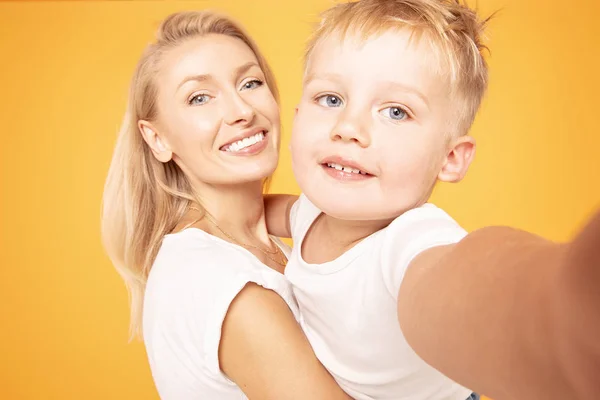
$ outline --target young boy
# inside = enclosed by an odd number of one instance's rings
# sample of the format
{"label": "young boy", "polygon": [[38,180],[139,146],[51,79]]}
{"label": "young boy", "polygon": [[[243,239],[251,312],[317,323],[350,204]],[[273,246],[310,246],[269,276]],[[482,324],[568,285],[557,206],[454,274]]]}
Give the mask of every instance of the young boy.
{"label": "young boy", "polygon": [[308,48],[303,93],[295,118],[291,144],[294,172],[303,194],[298,200],[292,196],[267,197],[267,217],[271,233],[294,238],[294,248],[285,273],[293,284],[303,318],[302,325],[319,359],[348,394],[357,399],[465,400],[475,391],[497,399],[600,399],[600,215],[570,244],[555,244],[529,233],[505,227],[490,227],[468,234],[444,211],[427,202],[436,181],[457,182],[463,178],[473,158],[476,142],[467,134],[487,85],[487,68],[481,53],[481,35],[484,25],[470,8],[452,0],[364,0],[341,4],[327,11]]}

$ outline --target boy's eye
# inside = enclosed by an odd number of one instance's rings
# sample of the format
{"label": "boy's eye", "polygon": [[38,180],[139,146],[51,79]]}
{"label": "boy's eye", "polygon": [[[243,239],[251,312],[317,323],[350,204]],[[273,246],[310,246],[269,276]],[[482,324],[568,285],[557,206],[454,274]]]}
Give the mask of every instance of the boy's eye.
{"label": "boy's eye", "polygon": [[257,79],[253,79],[243,84],[242,89],[244,90],[253,89],[259,87],[263,85],[263,82]]}
{"label": "boy's eye", "polygon": [[338,96],[332,95],[324,95],[317,98],[317,100],[318,104],[325,107],[340,107],[342,103],[342,101]]}
{"label": "boy's eye", "polygon": [[381,114],[388,118],[399,121],[402,120],[407,119],[408,115],[406,111],[399,107],[389,107],[380,111]]}
{"label": "boy's eye", "polygon": [[210,96],[205,94],[197,94],[190,98],[189,103],[191,105],[201,105],[205,104],[210,100]]}

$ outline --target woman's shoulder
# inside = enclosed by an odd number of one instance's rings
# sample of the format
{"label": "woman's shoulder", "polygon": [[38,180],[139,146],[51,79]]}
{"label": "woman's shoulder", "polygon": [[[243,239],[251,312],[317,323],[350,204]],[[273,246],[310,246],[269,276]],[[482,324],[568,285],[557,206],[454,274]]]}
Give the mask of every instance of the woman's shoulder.
{"label": "woman's shoulder", "polygon": [[282,286],[285,278],[259,261],[252,253],[241,247],[225,241],[196,228],[190,228],[177,233],[166,235],[151,269],[148,279],[148,286],[156,288],[160,287],[181,290],[191,289],[195,291],[200,290],[210,292],[240,282],[255,282],[263,286]]}
{"label": "woman's shoulder", "polygon": [[[183,231],[166,236],[150,271],[146,285],[144,309],[146,330],[153,326],[171,324],[182,318],[187,319],[202,320],[202,326],[207,324],[211,327],[220,327],[229,305],[241,290],[250,283],[275,292],[295,311],[295,303],[291,286],[283,275],[262,264],[253,254],[246,250],[195,228],[189,228]],[[213,334],[214,338],[218,338],[217,332]]]}
{"label": "woman's shoulder", "polygon": [[233,245],[196,228],[189,228],[179,232],[165,236],[152,267],[152,271],[161,272],[161,274],[194,276],[228,274],[252,270],[256,267],[251,253],[247,253]]}
{"label": "woman's shoulder", "polygon": [[197,375],[208,374],[209,379],[231,384],[220,370],[218,353],[221,340],[221,331],[231,306],[240,293],[246,293],[236,303],[246,309],[255,307],[257,303],[256,296],[263,300],[259,305],[272,310],[265,298],[279,300],[271,294],[261,290],[266,289],[277,294],[286,303],[296,319],[300,318],[291,287],[284,276],[267,267],[246,250],[195,228],[189,228],[183,231],[166,236],[148,277],[144,301],[144,338],[149,354],[163,362],[173,360],[178,364],[182,360],[196,357],[190,364],[202,367]]}

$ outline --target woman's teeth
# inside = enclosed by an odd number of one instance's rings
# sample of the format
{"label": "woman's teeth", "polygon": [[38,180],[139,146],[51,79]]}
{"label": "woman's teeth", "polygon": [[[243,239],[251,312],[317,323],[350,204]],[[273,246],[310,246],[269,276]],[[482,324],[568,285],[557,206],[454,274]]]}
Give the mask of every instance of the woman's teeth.
{"label": "woman's teeth", "polygon": [[254,135],[235,142],[227,146],[224,150],[230,152],[236,152],[253,145],[264,140],[265,136],[265,132],[261,132]]}

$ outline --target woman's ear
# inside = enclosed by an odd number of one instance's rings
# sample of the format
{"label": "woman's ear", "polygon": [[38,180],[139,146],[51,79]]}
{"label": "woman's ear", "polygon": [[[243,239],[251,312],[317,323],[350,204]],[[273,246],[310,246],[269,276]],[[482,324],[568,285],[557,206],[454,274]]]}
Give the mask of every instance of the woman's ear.
{"label": "woman's ear", "polygon": [[150,148],[155,158],[159,161],[165,163],[172,159],[173,154],[166,140],[150,122],[141,119],[138,123],[138,128],[144,140]]}

